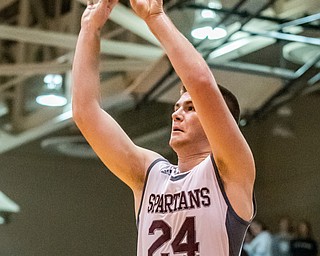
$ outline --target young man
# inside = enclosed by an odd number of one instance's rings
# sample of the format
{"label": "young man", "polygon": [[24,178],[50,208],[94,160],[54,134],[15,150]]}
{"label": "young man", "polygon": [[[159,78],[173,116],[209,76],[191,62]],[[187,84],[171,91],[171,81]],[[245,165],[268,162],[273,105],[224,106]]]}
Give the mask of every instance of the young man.
{"label": "young man", "polygon": [[178,156],[178,166],[172,165],[158,154],[135,145],[110,115],[100,108],[99,75],[100,31],[107,20],[112,9],[116,4],[116,0],[101,0],[97,3],[89,2],[81,21],[81,28],[76,49],[73,67],[73,118],[87,140],[100,158],[109,169],[132,189],[134,195],[136,216],[138,225],[138,256],[166,256],[170,255],[187,256],[227,256],[239,255],[246,230],[254,214],[253,197],[253,188],[255,177],[255,168],[252,153],[228,107],[210,70],[203,58],[176,28],[164,12],[161,0],[132,0],[131,5],[137,15],[143,19],[160,42],[187,91],[183,93],[177,102],[172,117],[172,128],[170,144]]}

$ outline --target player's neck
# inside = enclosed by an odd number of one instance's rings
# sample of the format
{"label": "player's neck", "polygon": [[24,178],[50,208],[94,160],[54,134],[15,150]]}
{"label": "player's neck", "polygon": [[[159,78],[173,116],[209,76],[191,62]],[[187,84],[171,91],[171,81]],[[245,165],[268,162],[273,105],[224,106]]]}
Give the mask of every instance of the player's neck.
{"label": "player's neck", "polygon": [[178,167],[180,172],[185,172],[190,170],[204,160],[210,153],[210,151],[205,151],[198,153],[194,153],[186,155],[178,155]]}

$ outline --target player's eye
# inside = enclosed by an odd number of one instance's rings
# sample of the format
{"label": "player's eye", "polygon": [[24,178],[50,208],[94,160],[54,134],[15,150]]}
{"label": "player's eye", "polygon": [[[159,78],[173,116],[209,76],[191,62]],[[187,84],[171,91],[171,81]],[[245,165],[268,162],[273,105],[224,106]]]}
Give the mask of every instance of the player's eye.
{"label": "player's eye", "polygon": [[195,111],[195,108],[192,106],[188,106],[187,109],[189,111]]}
{"label": "player's eye", "polygon": [[175,104],[173,110],[173,112],[175,112],[179,109],[179,105],[177,104]]}

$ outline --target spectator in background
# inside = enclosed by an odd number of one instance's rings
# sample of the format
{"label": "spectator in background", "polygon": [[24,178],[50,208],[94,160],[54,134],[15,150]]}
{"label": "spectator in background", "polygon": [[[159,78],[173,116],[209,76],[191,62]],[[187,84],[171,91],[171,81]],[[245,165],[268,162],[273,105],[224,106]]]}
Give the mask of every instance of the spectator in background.
{"label": "spectator in background", "polygon": [[281,217],[278,223],[278,232],[273,235],[272,250],[272,255],[277,256],[290,256],[290,242],[293,238],[293,227],[291,219],[287,216],[283,216],[285,217]]}
{"label": "spectator in background", "polygon": [[246,253],[250,256],[272,256],[272,236],[270,232],[267,229],[264,223],[258,220],[253,220],[249,228],[249,230],[254,237],[251,242],[245,242],[244,247],[243,247]]}
{"label": "spectator in background", "polygon": [[296,236],[290,243],[290,247],[291,255],[294,256],[317,256],[318,252],[318,248],[317,243],[314,239],[313,237],[311,225],[308,221],[300,221],[297,226],[297,232]]}

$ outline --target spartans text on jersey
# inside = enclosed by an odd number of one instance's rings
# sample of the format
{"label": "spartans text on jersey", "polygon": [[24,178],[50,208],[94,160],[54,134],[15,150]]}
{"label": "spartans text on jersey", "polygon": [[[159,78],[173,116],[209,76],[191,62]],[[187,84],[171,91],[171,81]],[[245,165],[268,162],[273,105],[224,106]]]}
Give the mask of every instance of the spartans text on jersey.
{"label": "spartans text on jersey", "polygon": [[186,191],[182,191],[172,194],[150,194],[149,199],[148,213],[172,213],[177,211],[188,210],[197,208],[206,207],[210,206],[211,202],[210,197],[210,190],[206,187],[202,187],[204,188]]}

